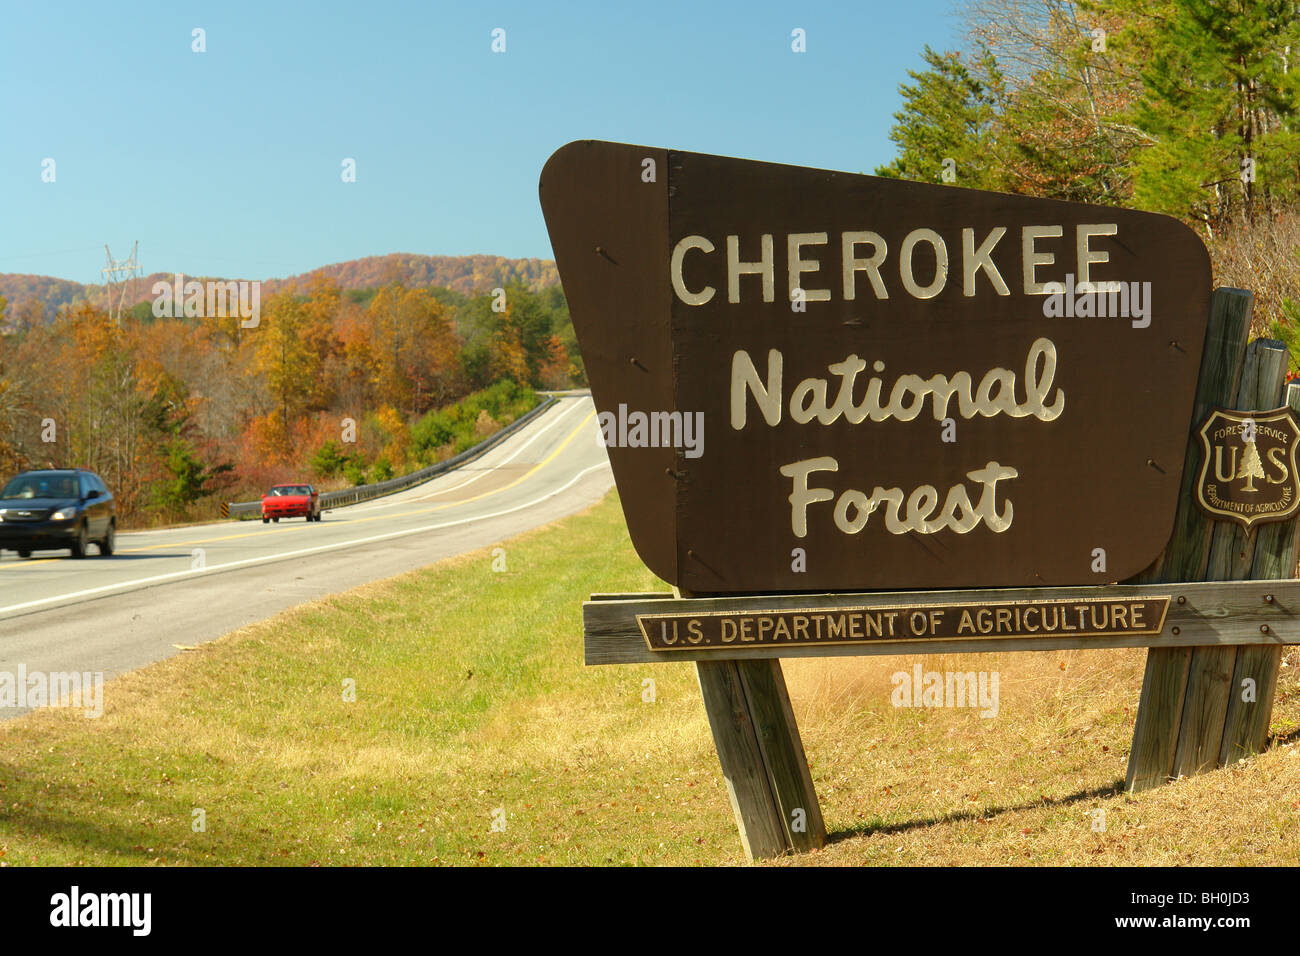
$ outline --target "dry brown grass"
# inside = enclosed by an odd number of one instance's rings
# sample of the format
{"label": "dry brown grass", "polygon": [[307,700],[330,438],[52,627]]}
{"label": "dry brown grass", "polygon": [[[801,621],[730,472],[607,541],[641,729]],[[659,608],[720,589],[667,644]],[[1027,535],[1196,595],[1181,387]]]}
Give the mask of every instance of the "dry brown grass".
{"label": "dry brown grass", "polygon": [[[982,719],[975,710],[894,708],[889,701],[893,671],[911,671],[917,657],[785,662],[784,666],[832,841],[825,850],[798,858],[800,863],[889,865],[1199,865],[1300,862],[1300,749],[1295,746],[1300,719],[1300,652],[1292,649],[1280,684],[1273,725],[1277,739],[1269,752],[1245,763],[1134,796],[1123,794],[1122,786],[1145,659],[1142,649],[920,657],[925,671],[999,671],[999,715]],[[1104,812],[1105,832],[1093,832],[1097,809]]]}
{"label": "dry brown grass", "polygon": [[1253,225],[1240,220],[1229,224],[1220,235],[1206,243],[1211,255],[1215,285],[1247,289],[1255,294],[1255,306],[1251,337],[1266,336],[1272,322],[1285,320],[1282,302],[1287,299],[1300,305],[1300,208],[1289,208],[1259,216]]}

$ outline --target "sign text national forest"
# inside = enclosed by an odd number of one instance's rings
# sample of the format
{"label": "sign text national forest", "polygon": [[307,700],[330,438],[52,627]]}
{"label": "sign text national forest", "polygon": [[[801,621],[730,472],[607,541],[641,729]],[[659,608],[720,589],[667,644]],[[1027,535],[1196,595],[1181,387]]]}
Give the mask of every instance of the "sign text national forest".
{"label": "sign text national forest", "polygon": [[664,579],[696,593],[1087,584],[1120,580],[1139,572],[1160,554],[1172,528],[1207,317],[1210,283],[1208,256],[1196,235],[1173,219],[1145,213],[609,143],[578,142],[558,150],[542,173],[541,200],[633,541],[647,565]]}

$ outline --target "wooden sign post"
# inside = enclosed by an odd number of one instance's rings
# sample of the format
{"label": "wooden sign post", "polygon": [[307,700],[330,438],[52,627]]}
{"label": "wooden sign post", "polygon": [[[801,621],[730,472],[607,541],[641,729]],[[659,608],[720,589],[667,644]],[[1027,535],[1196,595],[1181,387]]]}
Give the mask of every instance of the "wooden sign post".
{"label": "wooden sign post", "polygon": [[[1196,507],[1196,481],[1202,464],[1195,453],[1196,429],[1215,406],[1228,406],[1242,411],[1274,409],[1280,402],[1288,360],[1283,343],[1260,339],[1246,346],[1253,297],[1240,290],[1220,289],[1214,295],[1174,533],[1162,558],[1135,581],[1267,580],[1293,577],[1300,557],[1300,525],[1295,519],[1245,530],[1230,521],[1214,521]],[[1129,791],[1140,791],[1173,779],[1222,766],[1264,749],[1282,652],[1279,646],[1251,647],[1228,645],[1149,650],[1126,779]],[[1292,385],[1286,392],[1286,405],[1300,413],[1300,387]]]}
{"label": "wooden sign post", "polygon": [[1235,289],[1211,293],[1208,254],[1182,223],[1151,214],[609,143],[578,142],[558,150],[542,172],[541,198],[633,544],[648,567],[674,587],[673,594],[595,595],[583,606],[587,664],[692,660],[746,854],[758,858],[822,846],[825,828],[779,661],[782,657],[1150,647],[1127,781],[1133,791],[1221,765],[1264,746],[1282,645],[1300,643],[1296,461],[1300,388],[1281,395],[1286,348],[1265,339],[1246,346],[1251,296]]}

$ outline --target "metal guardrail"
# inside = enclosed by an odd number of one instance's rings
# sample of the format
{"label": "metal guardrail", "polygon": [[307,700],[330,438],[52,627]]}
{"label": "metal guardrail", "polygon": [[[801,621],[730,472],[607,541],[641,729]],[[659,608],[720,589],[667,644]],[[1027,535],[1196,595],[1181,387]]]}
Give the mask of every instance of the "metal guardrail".
{"label": "metal guardrail", "polygon": [[[475,460],[510,435],[557,403],[559,398],[548,396],[545,400],[510,424],[471,448],[444,461],[402,476],[376,483],[319,494],[319,500],[322,511],[350,505],[402,491],[426,481],[438,475]],[[261,500],[250,502],[229,502],[229,517],[239,519],[261,517]]]}

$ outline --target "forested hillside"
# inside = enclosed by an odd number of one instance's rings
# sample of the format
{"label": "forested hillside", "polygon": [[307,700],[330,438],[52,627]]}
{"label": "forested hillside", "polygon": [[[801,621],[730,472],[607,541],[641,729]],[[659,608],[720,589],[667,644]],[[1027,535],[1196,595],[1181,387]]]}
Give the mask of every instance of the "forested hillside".
{"label": "forested hillside", "polygon": [[[396,280],[371,288],[345,289],[330,277],[315,276],[263,294],[256,326],[244,328],[238,318],[155,318],[148,307],[124,314],[119,325],[100,307],[84,304],[63,310],[49,322],[15,324],[0,336],[0,473],[10,475],[23,467],[84,466],[98,470],[117,493],[124,517],[132,523],[175,520],[215,513],[217,499],[256,496],[273,481],[317,478],[375,480],[450,456],[464,438],[437,411],[496,383],[506,383],[475,399],[476,430],[483,435],[499,426],[491,411],[517,413],[528,387],[561,388],[586,382],[563,295],[555,284],[537,292],[515,283],[495,294],[467,295],[446,288],[417,288]],[[0,325],[7,317],[7,303],[0,297]]]}
{"label": "forested hillside", "polygon": [[[320,267],[307,273],[286,278],[242,277],[261,280],[263,295],[270,295],[290,286],[301,287],[320,279],[331,279],[343,290],[365,289],[396,282],[410,288],[443,288],[466,295],[515,284],[537,291],[560,284],[554,262],[541,259],[511,259],[491,255],[437,256],[396,253],[382,256],[374,256]],[[0,294],[10,303],[9,322],[25,326],[53,319],[61,308],[87,302],[98,307],[107,305],[106,287],[101,284],[85,284],[40,275],[0,274]],[[134,279],[127,307],[153,302],[152,289],[156,282],[174,282],[175,273],[155,272]],[[189,274],[187,278],[223,278]],[[147,311],[141,307],[136,314],[144,315]]]}

